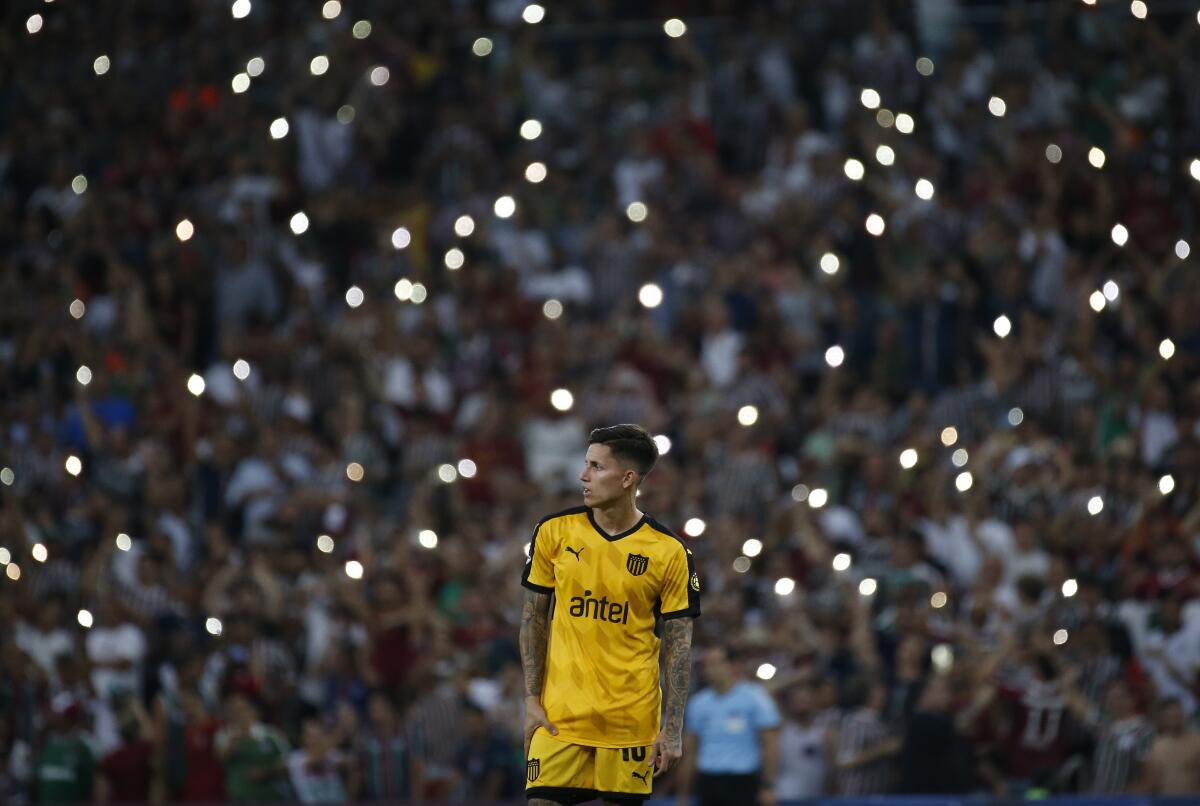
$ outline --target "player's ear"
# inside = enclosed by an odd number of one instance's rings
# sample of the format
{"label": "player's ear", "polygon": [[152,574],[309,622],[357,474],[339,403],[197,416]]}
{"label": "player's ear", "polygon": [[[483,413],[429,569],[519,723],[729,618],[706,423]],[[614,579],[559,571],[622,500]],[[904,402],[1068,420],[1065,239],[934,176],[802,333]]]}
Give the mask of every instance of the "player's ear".
{"label": "player's ear", "polygon": [[636,486],[637,482],[637,471],[628,468],[623,475],[622,484],[623,488],[627,489]]}

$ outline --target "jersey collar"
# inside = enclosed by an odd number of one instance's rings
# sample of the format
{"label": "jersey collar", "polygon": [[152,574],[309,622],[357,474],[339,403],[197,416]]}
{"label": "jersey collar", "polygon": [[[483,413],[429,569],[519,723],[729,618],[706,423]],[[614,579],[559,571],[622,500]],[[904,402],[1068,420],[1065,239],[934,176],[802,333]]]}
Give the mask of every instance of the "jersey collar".
{"label": "jersey collar", "polygon": [[587,516],[589,521],[597,533],[606,540],[610,542],[614,542],[635,533],[647,522],[648,516],[643,512],[642,516],[634,526],[618,534],[608,534],[595,520],[593,508],[587,507]]}

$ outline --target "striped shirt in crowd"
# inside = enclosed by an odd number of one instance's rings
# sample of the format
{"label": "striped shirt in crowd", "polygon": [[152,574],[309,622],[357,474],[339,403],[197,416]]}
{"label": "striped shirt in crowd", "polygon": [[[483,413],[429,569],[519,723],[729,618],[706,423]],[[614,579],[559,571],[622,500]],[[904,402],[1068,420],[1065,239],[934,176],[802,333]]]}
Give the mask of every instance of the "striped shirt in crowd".
{"label": "striped shirt in crowd", "polygon": [[424,697],[411,707],[405,718],[405,730],[408,735],[420,737],[421,741],[413,749],[421,760],[425,762],[432,778],[443,772],[451,770],[455,763],[458,746],[462,738],[463,707],[457,692],[451,686],[444,686],[437,693]]}
{"label": "striped shirt in crowd", "polygon": [[397,801],[410,799],[412,783],[410,773],[415,747],[408,737],[401,735],[386,737],[371,735],[362,740],[359,752],[363,774],[363,799],[370,801]]}
{"label": "striped shirt in crowd", "polygon": [[[869,708],[863,707],[845,713],[837,726],[836,760],[839,764],[849,761],[889,739],[888,731],[879,714]],[[887,792],[892,783],[891,760],[884,759],[873,763],[849,769],[839,770],[837,774],[837,794],[844,796],[863,796]]]}
{"label": "striped shirt in crowd", "polygon": [[1154,728],[1147,719],[1139,715],[1106,725],[1101,729],[1093,762],[1093,780],[1091,791],[1095,794],[1116,794],[1129,792],[1131,787],[1140,779],[1142,766],[1149,752],[1154,739]]}

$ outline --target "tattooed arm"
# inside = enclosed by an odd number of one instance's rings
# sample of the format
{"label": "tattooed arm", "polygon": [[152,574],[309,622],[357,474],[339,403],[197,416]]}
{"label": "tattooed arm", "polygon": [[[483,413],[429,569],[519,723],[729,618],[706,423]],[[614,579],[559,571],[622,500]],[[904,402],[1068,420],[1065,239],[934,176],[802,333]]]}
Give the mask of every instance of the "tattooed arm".
{"label": "tattooed arm", "polygon": [[654,743],[655,776],[663,774],[682,756],[682,738],[687,697],[690,683],[693,624],[692,619],[684,617],[665,620],[664,625],[664,647],[666,694],[662,728]]}
{"label": "tattooed arm", "polygon": [[525,589],[519,640],[525,683],[525,706],[524,745],[527,758],[532,736],[538,727],[543,727],[553,735],[557,735],[557,729],[548,719],[541,701],[546,668],[549,627],[550,594]]}

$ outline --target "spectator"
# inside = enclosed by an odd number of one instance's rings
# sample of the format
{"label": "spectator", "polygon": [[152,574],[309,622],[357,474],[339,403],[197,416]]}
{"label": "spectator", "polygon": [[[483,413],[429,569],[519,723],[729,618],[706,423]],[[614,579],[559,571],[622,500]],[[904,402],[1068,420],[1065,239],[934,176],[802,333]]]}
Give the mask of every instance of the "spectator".
{"label": "spectator", "polygon": [[1185,712],[1180,701],[1168,699],[1160,705],[1158,720],[1158,734],[1150,748],[1145,764],[1145,789],[1149,795],[1190,795],[1200,790],[1200,732],[1187,725]]}
{"label": "spectator", "polygon": [[216,745],[216,739],[221,727],[220,721],[208,709],[199,693],[193,690],[185,689],[179,693],[185,722],[183,732],[183,778],[179,800],[186,802],[215,802],[224,800],[226,795],[226,775]]}
{"label": "spectator", "polygon": [[224,766],[227,797],[234,803],[281,802],[291,797],[288,777],[286,740],[277,729],[260,721],[257,706],[249,695],[235,691],[226,699],[227,725],[216,735],[215,746]]}
{"label": "spectator", "polygon": [[465,734],[458,748],[456,768],[461,778],[460,797],[472,796],[495,800],[514,797],[519,794],[517,773],[520,769],[521,748],[514,742],[491,725],[485,712],[475,706],[467,706],[464,724]]}
{"label": "spectator", "polygon": [[102,803],[133,803],[150,801],[160,779],[154,765],[155,749],[150,740],[150,727],[148,718],[140,704],[134,699],[120,716],[118,726],[121,742],[119,746],[100,760],[96,782],[96,800]]}
{"label": "spectator", "polygon": [[912,712],[905,721],[905,730],[899,762],[899,791],[914,794],[966,794],[973,789],[973,760],[964,730],[964,714],[955,715],[951,677],[946,673],[932,673],[926,677]]}
{"label": "spectator", "polygon": [[[347,783],[344,776],[349,768],[348,760],[335,749],[353,729],[353,717],[347,722],[344,717],[341,729],[331,732],[317,719],[305,719],[302,729],[302,747],[291,752],[287,762],[288,773],[292,788],[299,800],[304,803],[345,803],[347,799]],[[357,785],[350,783],[350,790],[357,789]]]}
{"label": "spectator", "polygon": [[681,802],[694,784],[701,806],[707,804],[772,802],[778,769],[780,715],[771,697],[761,685],[744,680],[739,659],[731,658],[726,649],[718,646],[705,650],[701,661],[705,685],[689,700],[685,721],[685,746],[681,776]]}
{"label": "spectator", "polygon": [[53,701],[48,719],[49,728],[44,742],[37,751],[34,763],[33,778],[37,801],[44,803],[82,803],[91,800],[94,793],[96,762],[92,749],[84,737],[84,732],[80,723],[84,713],[79,703],[68,694],[62,694]]}
{"label": "spectator", "polygon": [[862,796],[887,792],[891,786],[892,770],[891,760],[901,748],[900,740],[890,735],[882,718],[883,690],[881,685],[873,682],[867,677],[861,675],[849,680],[842,688],[841,714],[832,728],[829,742],[836,769],[836,791],[839,795]]}
{"label": "spectator", "polygon": [[779,736],[779,774],[776,781],[775,796],[776,801],[790,801],[818,797],[830,791],[831,765],[828,756],[829,746],[828,723],[819,718],[815,681],[803,679],[789,686],[784,695],[785,713]]}
{"label": "spectator", "polygon": [[1106,696],[1106,717],[1098,734],[1091,791],[1097,794],[1116,794],[1130,791],[1144,779],[1143,768],[1155,738],[1154,726],[1136,710],[1136,704],[1127,684],[1119,680],[1110,684]]}
{"label": "spectator", "polygon": [[413,746],[414,737],[404,734],[393,699],[385,692],[377,690],[368,699],[367,733],[359,742],[360,767],[363,772],[361,799],[371,802],[397,800],[418,800],[423,788],[420,755]]}

